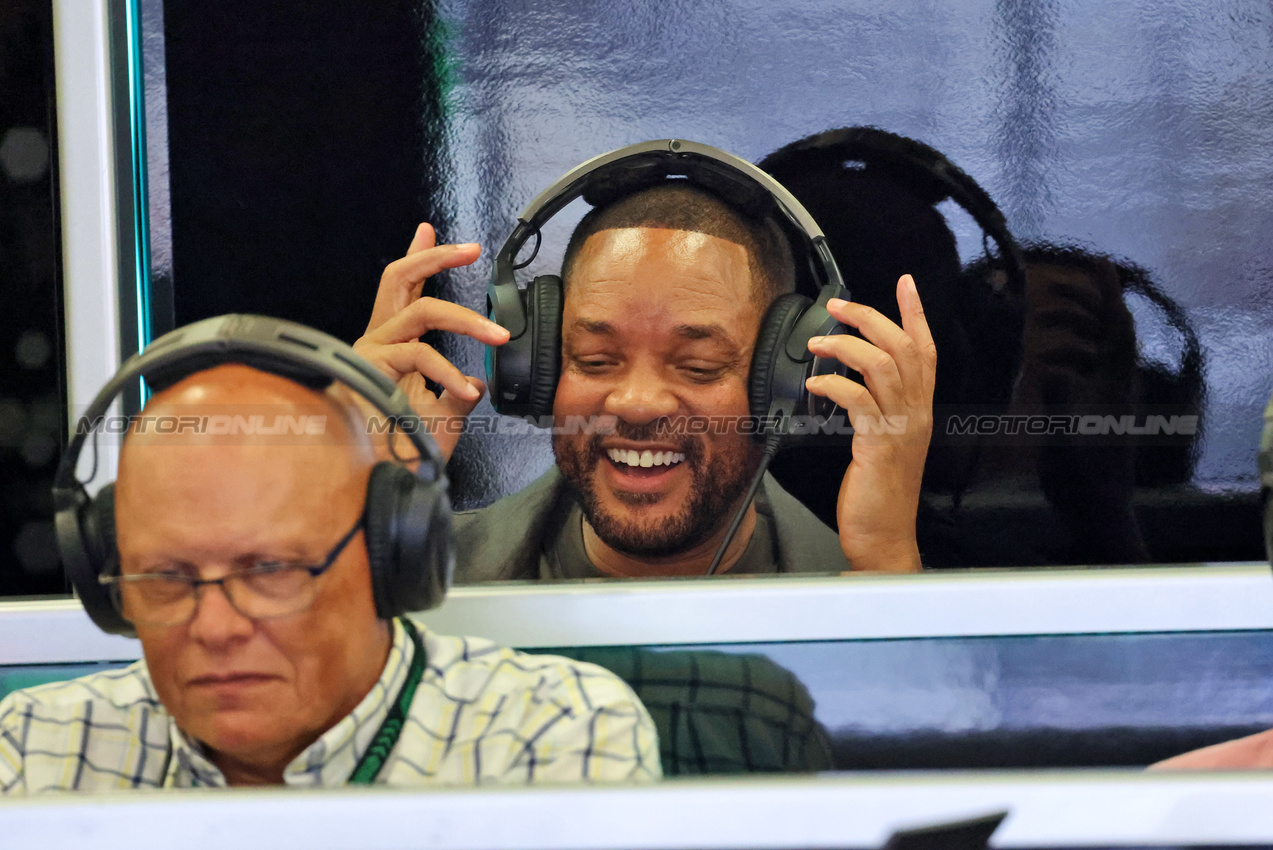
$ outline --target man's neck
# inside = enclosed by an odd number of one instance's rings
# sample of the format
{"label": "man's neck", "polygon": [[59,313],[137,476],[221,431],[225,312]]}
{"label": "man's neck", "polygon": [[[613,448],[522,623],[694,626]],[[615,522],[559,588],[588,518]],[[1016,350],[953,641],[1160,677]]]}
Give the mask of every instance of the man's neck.
{"label": "man's neck", "polygon": [[267,765],[244,762],[223,753],[210,753],[210,759],[221,771],[230,787],[243,786],[283,785],[285,767],[296,756],[292,755],[280,762],[273,760]]}
{"label": "man's neck", "polygon": [[[622,578],[635,577],[664,577],[705,575],[728,529],[727,523],[705,541],[685,551],[662,557],[635,556],[612,548],[599,537],[585,517],[583,521],[583,537],[585,552],[595,567],[605,575]],[[753,504],[748,510],[716,573],[725,573],[737,563],[747,548],[756,526],[756,511]],[[732,521],[734,511],[730,510],[728,519]]]}

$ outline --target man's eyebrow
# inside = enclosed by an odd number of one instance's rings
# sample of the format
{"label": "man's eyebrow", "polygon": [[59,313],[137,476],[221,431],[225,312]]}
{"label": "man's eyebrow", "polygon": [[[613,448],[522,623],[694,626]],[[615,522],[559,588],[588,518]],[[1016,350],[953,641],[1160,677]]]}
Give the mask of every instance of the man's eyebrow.
{"label": "man's eyebrow", "polygon": [[[675,326],[672,330],[673,334],[689,341],[709,340],[720,343],[735,351],[739,347],[720,323],[708,323],[706,324],[684,324]],[[608,322],[583,318],[577,318],[571,324],[571,330],[597,335],[614,335],[616,331],[614,325]]]}
{"label": "man's eyebrow", "polygon": [[672,331],[676,335],[692,341],[705,340],[719,341],[732,347],[736,347],[733,341],[723,326],[717,323],[691,325],[685,324],[676,326]]}
{"label": "man's eyebrow", "polygon": [[610,323],[598,320],[582,319],[577,319],[572,322],[571,329],[597,335],[610,335],[614,333],[614,327]]}

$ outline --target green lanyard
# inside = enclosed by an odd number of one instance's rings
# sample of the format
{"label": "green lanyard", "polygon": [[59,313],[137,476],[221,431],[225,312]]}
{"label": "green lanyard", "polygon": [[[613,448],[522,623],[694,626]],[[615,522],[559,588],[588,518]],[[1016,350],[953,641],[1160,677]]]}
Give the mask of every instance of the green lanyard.
{"label": "green lanyard", "polygon": [[417,688],[422,680],[426,665],[425,651],[418,631],[408,618],[402,616],[399,621],[413,642],[414,652],[405,682],[394,704],[362,757],[349,778],[349,784],[373,784],[379,773],[398,741]]}

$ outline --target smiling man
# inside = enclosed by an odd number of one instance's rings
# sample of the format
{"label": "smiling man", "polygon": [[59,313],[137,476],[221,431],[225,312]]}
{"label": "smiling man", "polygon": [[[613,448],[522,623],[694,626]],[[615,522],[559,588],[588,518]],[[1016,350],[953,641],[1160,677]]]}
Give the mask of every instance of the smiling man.
{"label": "smiling man", "polygon": [[[555,466],[529,487],[484,509],[457,516],[458,580],[701,575],[707,571],[761,461],[761,447],[742,427],[723,427],[695,434],[676,424],[698,419],[719,423],[743,423],[749,414],[749,375],[762,317],[776,297],[795,288],[791,247],[773,224],[741,214],[711,193],[680,181],[645,189],[590,211],[575,231],[564,258],[561,365],[553,406]],[[832,299],[829,313],[862,334],[815,338],[808,347],[816,355],[837,359],[862,375],[863,384],[835,374],[812,378],[807,387],[859,416],[902,416],[908,424],[903,433],[858,433],[838,501],[838,536],[766,475],[718,571],[744,573],[862,570],[905,572],[920,569],[914,522],[931,423],[936,353],[912,280],[904,276],[897,286],[903,328],[866,306]],[[386,268],[367,334],[355,347],[405,387],[425,421],[467,416],[482,396],[483,382],[465,375],[416,338],[432,328],[466,334],[488,345],[504,345],[509,332],[464,307],[418,296],[427,277],[444,268],[470,264],[480,253],[474,244],[435,246],[432,228],[422,224],[407,256]],[[424,389],[424,375],[446,388],[436,397]],[[590,430],[570,426],[580,420],[596,423]],[[454,436],[442,444],[444,453],[454,449]]]}
{"label": "smiling man", "polygon": [[288,435],[133,432],[123,446],[114,502],[119,567],[102,575],[114,590],[117,610],[136,630],[145,660],[119,670],[17,692],[0,701],[0,792],[285,784],[306,787],[367,783],[402,785],[514,783],[657,778],[660,772],[653,725],[641,704],[621,681],[599,668],[554,657],[524,655],[482,639],[440,636],[402,617],[381,616],[367,546],[393,547],[374,520],[372,475],[382,475],[364,418],[341,390],[317,391],[278,375],[235,364],[199,371],[151,398],[146,413],[158,418],[261,413],[322,418],[325,428]]}
{"label": "smiling man", "polygon": [[569,260],[567,300],[563,318],[563,370],[554,407],[555,416],[611,417],[608,433],[561,433],[554,435],[554,452],[560,471],[578,495],[586,521],[582,526],[585,549],[603,573],[644,574],[647,561],[685,555],[713,544],[719,522],[744,494],[757,461],[750,437],[736,429],[713,439],[669,433],[659,425],[678,416],[742,420],[749,412],[739,388],[745,385],[759,313],[754,296],[731,300],[725,295],[737,289],[706,278],[703,269],[721,270],[727,282],[747,281],[747,256],[741,246],[710,235],[670,229],[624,228],[600,230]]}

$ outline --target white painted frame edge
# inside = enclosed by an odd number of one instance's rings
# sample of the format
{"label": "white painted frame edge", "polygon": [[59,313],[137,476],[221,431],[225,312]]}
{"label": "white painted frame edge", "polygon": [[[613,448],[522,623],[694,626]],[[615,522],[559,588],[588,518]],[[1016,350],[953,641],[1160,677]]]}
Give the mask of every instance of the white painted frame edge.
{"label": "white painted frame edge", "polygon": [[[1217,565],[1083,569],[984,570],[953,571],[914,576],[869,575],[612,582],[503,584],[455,588],[441,609],[415,616],[439,633],[479,635],[513,647],[616,645],[672,645],[1026,635],[1273,630],[1273,572],[1267,564],[1253,562]],[[99,633],[74,599],[0,602],[0,665],[64,663],[135,659],[141,655],[137,641]]]}
{"label": "white painted frame edge", "polygon": [[1273,774],[1147,774],[1131,771],[1008,771],[899,774],[847,774],[801,777],[669,781],[646,786],[455,789],[341,789],[298,794],[293,791],[177,791],[161,794],[61,795],[25,801],[0,800],[0,830],[14,846],[49,847],[91,845],[97,850],[166,850],[178,834],[184,847],[358,848],[362,850],[419,846],[442,850],[679,848],[879,847],[892,831],[1009,810],[991,844],[1002,846],[1273,844]]}
{"label": "white painted frame edge", "polygon": [[[54,49],[60,202],[68,414],[68,426],[73,427],[78,415],[118,370],[120,350],[118,300],[119,251],[109,46],[108,0],[53,0]],[[114,480],[117,468],[117,448],[106,441],[99,450],[97,483]]]}

